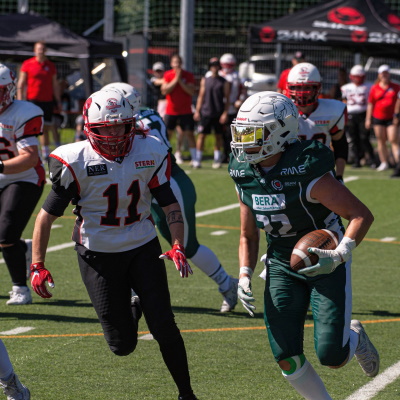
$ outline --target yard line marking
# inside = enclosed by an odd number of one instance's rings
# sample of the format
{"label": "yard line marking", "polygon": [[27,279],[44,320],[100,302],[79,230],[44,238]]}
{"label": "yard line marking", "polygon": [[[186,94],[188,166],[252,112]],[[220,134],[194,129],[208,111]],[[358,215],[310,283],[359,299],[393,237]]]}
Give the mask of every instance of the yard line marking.
{"label": "yard line marking", "polygon": [[228,232],[225,230],[220,230],[212,232],[209,234],[215,236],[220,236],[225,234]]}
{"label": "yard line marking", "polygon": [[196,217],[200,217],[217,213],[233,209],[237,208],[240,206],[239,203],[235,203],[233,204],[208,210],[201,212],[196,213]]}
{"label": "yard line marking", "polygon": [[392,242],[396,240],[396,237],[385,237],[380,240],[383,242]]}
{"label": "yard line marking", "polygon": [[146,334],[138,338],[140,340],[145,340],[149,341],[154,339],[153,335],[151,333],[147,333],[149,334]]}
{"label": "yard line marking", "polygon": [[32,330],[36,328],[33,327],[19,327],[11,330],[5,331],[0,332],[0,335],[18,335],[18,334],[27,332]]}
{"label": "yard line marking", "polygon": [[368,383],[360,388],[345,400],[367,400],[371,399],[381,391],[388,385],[395,381],[400,375],[400,361],[388,368]]}
{"label": "yard line marking", "polygon": [[[48,248],[47,251],[48,252],[52,252],[60,250],[67,248],[72,247],[75,245],[75,242],[67,242],[62,244],[53,246]],[[0,263],[4,263],[4,259],[0,259]]]}
{"label": "yard line marking", "polygon": [[[31,335],[9,336],[0,336],[0,339],[12,339],[31,338],[49,338],[72,337],[84,337],[99,336],[103,336],[103,333],[77,333],[75,334],[59,334],[37,335]],[[265,326],[257,326],[253,327],[242,327],[212,328],[194,329],[180,330],[181,333],[191,333],[214,332],[241,331],[260,330],[266,330]],[[400,322],[400,318],[393,318],[395,319],[371,320],[366,320],[360,321],[364,324],[382,323],[395,322]],[[150,331],[140,331],[137,335],[145,335],[150,334]],[[314,324],[305,324],[304,327],[309,328],[314,326]]]}
{"label": "yard line marking", "polygon": [[350,177],[345,177],[343,181],[344,181],[344,183],[350,182],[353,181],[360,179],[358,176],[348,176]]}

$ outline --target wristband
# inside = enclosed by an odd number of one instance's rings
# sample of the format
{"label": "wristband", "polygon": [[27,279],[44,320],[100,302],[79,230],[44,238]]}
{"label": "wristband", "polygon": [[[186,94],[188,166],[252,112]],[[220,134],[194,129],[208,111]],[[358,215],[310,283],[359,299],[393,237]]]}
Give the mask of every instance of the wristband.
{"label": "wristband", "polygon": [[240,274],[244,273],[245,274],[249,275],[250,279],[252,276],[254,271],[250,268],[246,266],[242,266],[244,267],[240,267]]}
{"label": "wristband", "polygon": [[3,173],[4,169],[4,165],[3,161],[0,160],[0,173]]}

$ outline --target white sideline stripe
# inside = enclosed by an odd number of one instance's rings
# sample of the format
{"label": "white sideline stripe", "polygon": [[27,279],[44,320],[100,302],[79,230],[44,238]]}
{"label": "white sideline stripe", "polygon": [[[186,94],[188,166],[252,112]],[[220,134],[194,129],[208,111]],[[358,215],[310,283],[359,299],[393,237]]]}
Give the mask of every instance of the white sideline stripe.
{"label": "white sideline stripe", "polygon": [[388,242],[395,241],[396,239],[396,237],[385,237],[381,239],[380,240],[384,242]]}
{"label": "white sideline stripe", "polygon": [[400,361],[388,368],[380,374],[367,384],[362,387],[355,392],[349,397],[344,400],[367,400],[371,399],[381,391],[388,385],[395,381],[400,375]]}
{"label": "white sideline stripe", "polygon": [[[240,207],[239,203],[235,203],[233,204],[222,207],[217,208],[196,213],[196,217],[200,217],[225,211]],[[344,183],[354,181],[359,179],[359,177],[357,176],[351,176],[344,178]]]}
{"label": "white sideline stripe", "polygon": [[215,231],[210,233],[210,235],[216,236],[220,236],[228,233],[227,232],[226,230],[218,230],[220,231]]}
{"label": "white sideline stripe", "polygon": [[345,183],[357,180],[360,178],[357,176],[350,176],[343,179],[343,180]]}
{"label": "white sideline stripe", "polygon": [[16,335],[18,334],[27,332],[36,329],[33,327],[19,327],[11,330],[0,332],[0,335]]}
{"label": "white sideline stripe", "polygon": [[152,340],[154,339],[153,335],[149,333],[150,334],[146,334],[138,338],[140,340]]}
{"label": "white sideline stripe", "polygon": [[[75,244],[75,242],[68,242],[63,244],[50,247],[47,250],[47,252],[51,252],[61,250],[66,248],[73,247]],[[0,259],[0,263],[4,263],[4,259]]]}
{"label": "white sideline stripe", "polygon": [[239,203],[235,203],[227,206],[217,208],[196,213],[196,217],[200,217],[204,216],[221,212],[237,208],[240,206]]}

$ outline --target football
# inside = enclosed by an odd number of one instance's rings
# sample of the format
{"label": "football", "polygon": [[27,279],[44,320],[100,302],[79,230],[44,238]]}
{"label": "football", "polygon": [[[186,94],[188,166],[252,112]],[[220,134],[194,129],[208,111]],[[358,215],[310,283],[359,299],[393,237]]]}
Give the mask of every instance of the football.
{"label": "football", "polygon": [[319,258],[318,255],[309,253],[307,249],[310,247],[314,247],[325,250],[334,250],[338,245],[338,235],[336,232],[325,229],[321,229],[310,232],[302,237],[296,244],[292,252],[290,260],[290,267],[296,272],[303,268],[317,264]]}

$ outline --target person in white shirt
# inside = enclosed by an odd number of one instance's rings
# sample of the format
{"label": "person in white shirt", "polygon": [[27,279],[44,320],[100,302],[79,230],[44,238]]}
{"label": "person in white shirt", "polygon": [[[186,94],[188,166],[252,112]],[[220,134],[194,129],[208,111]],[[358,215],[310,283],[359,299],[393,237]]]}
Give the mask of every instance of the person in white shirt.
{"label": "person in white shirt", "polygon": [[365,122],[368,98],[372,83],[365,82],[365,69],[360,65],[354,65],[350,71],[349,77],[351,82],[344,85],[341,88],[343,102],[347,105],[348,116],[347,131],[350,141],[349,146],[353,161],[353,167],[357,168],[361,167],[361,160],[365,157],[365,162],[375,169],[375,156],[373,148],[370,142],[370,130],[365,129]]}

